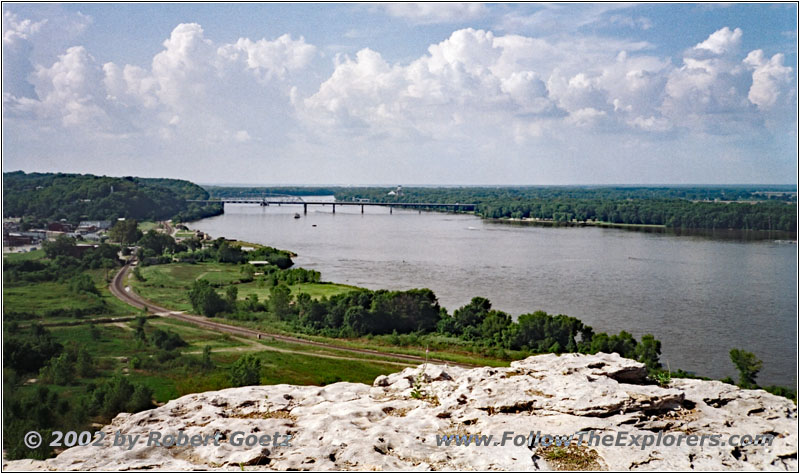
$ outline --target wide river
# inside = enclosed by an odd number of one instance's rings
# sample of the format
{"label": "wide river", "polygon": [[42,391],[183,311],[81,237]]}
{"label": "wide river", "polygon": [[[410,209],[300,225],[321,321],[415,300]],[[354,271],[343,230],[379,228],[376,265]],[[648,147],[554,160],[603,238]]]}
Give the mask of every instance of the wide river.
{"label": "wide river", "polygon": [[662,363],[710,377],[738,376],[727,354],[735,347],[753,352],[765,363],[757,381],[762,385],[795,385],[797,369],[797,244],[778,241],[737,241],[599,228],[521,226],[485,221],[475,216],[396,210],[367,207],[363,216],[359,207],[337,206],[335,215],[329,206],[311,206],[304,217],[301,205],[261,206],[228,204],[223,215],[194,222],[192,227],[210,234],[273,246],[297,252],[296,265],[320,271],[324,280],[376,289],[431,288],[443,306],[451,311],[469,302],[474,295],[488,297],[496,308],[516,316],[537,310],[577,317],[600,332],[616,333],[625,329],[637,337],[650,332],[662,342]]}

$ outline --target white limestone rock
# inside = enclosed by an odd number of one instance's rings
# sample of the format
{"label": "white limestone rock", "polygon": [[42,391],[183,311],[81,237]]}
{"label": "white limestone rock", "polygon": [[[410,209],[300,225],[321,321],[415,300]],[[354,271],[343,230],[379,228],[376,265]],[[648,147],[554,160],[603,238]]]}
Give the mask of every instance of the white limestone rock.
{"label": "white limestone rock", "polygon": [[[613,354],[536,356],[512,363],[510,367],[468,369],[430,364],[377,378],[372,386],[342,382],[323,387],[282,385],[244,387],[184,396],[155,409],[135,414],[120,414],[104,429],[106,447],[74,447],[47,461],[4,461],[4,470],[339,470],[539,470],[566,469],[653,470],[754,470],[797,471],[797,410],[793,402],[760,390],[744,390],[720,382],[676,379],[666,389],[648,382],[643,364]],[[437,446],[437,435],[454,434],[492,435],[499,442],[505,432],[528,436],[531,432],[561,435],[596,429],[598,435],[658,436],[719,435],[726,441],[730,435],[775,435],[771,446],[666,446],[581,446],[560,450],[507,442],[505,446]],[[149,432],[209,436],[221,433],[219,445],[168,447],[146,446]],[[291,446],[233,446],[231,442],[235,432],[258,436],[291,435]],[[110,446],[116,432],[140,437],[132,449]]]}

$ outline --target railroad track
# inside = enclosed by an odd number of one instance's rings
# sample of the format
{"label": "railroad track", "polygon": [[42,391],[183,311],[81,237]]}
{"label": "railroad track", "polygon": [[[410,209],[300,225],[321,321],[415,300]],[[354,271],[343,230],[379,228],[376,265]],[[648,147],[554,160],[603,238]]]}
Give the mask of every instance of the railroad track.
{"label": "railroad track", "polygon": [[[123,302],[138,308],[144,309],[159,316],[170,318],[191,323],[198,326],[220,332],[259,339],[268,339],[359,354],[376,356],[418,363],[426,362],[425,357],[364,349],[347,347],[278,334],[269,333],[213,321],[207,317],[187,314],[171,310],[158,305],[136,294],[133,289],[124,285],[125,278],[132,268],[128,263],[114,277],[109,287],[112,294]],[[467,368],[478,367],[475,365],[437,359],[428,358],[427,362],[437,364],[443,364]]]}

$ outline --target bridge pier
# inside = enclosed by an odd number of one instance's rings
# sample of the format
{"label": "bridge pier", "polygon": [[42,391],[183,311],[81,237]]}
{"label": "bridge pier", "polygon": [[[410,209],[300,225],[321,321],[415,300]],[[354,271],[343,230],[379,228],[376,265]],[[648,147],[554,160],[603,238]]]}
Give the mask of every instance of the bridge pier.
{"label": "bridge pier", "polygon": [[361,214],[364,214],[364,206],[362,203],[361,208]]}
{"label": "bridge pier", "polygon": [[332,207],[332,213],[335,214],[335,204],[333,204]]}
{"label": "bridge pier", "polygon": [[393,206],[389,206],[390,212],[391,215],[393,212]]}
{"label": "bridge pier", "polygon": [[304,215],[307,214],[307,204],[304,203],[303,205],[304,211]]}

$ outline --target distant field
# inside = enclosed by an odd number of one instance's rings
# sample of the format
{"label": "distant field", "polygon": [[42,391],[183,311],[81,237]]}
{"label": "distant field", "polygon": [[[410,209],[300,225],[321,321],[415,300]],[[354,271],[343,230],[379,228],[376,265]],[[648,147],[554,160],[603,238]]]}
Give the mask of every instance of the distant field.
{"label": "distant field", "polygon": [[[126,373],[130,380],[144,382],[155,391],[154,396],[157,401],[165,402],[185,394],[230,387],[227,368],[245,353],[254,353],[262,362],[262,384],[292,383],[322,385],[339,381],[370,383],[379,375],[395,372],[401,367],[372,360],[348,360],[354,357],[338,359],[326,358],[321,356],[348,356],[336,351],[317,349],[310,353],[307,346],[276,342],[247,340],[196,327],[187,323],[159,318],[149,319],[145,326],[148,336],[156,329],[168,330],[179,334],[189,345],[179,349],[180,353],[199,360],[204,346],[211,346],[215,368],[204,370],[182,364],[165,364],[156,370],[132,369],[129,362],[133,356],[144,359],[153,355],[156,350],[151,346],[142,344],[135,340],[132,323],[103,324],[95,326],[100,335],[95,340],[88,325],[50,329],[55,339],[64,345],[73,340],[88,349],[101,368],[97,376],[70,387],[47,386],[59,391],[67,390],[78,394],[85,390],[84,384],[97,383],[117,372]],[[269,347],[299,353],[279,352]]]}
{"label": "distant field", "polygon": [[[306,293],[314,299],[319,299],[323,297],[327,297],[359,289],[357,287],[346,285],[331,283],[297,283],[299,284],[289,285],[292,295],[296,296],[301,293]],[[269,300],[270,288],[266,286],[262,286],[258,281],[236,285],[239,289],[239,299],[243,299],[250,294],[256,294],[260,301]]]}
{"label": "distant field", "polygon": [[35,250],[27,252],[22,252],[4,253],[3,258],[9,261],[19,261],[40,259],[45,257],[44,250],[40,249]]}
{"label": "distant field", "polygon": [[[241,301],[251,294],[256,294],[260,301],[269,300],[270,288],[257,280],[246,283],[238,283],[243,276],[239,265],[214,263],[200,263],[194,264],[175,263],[163,265],[156,265],[139,268],[145,281],[139,281],[133,276],[129,277],[128,282],[139,295],[173,309],[184,311],[192,311],[187,292],[195,280],[204,279],[211,283],[224,285],[233,284],[238,288],[238,297]],[[299,283],[289,286],[293,296],[304,292],[316,299],[354,290],[358,287],[329,283]]]}
{"label": "distant field", "polygon": [[108,289],[104,269],[86,271],[93,279],[100,293],[100,297],[83,294],[77,294],[70,290],[68,282],[19,282],[3,285],[3,312],[33,314],[41,318],[46,316],[47,322],[68,321],[75,321],[74,317],[67,315],[62,316],[57,313],[61,310],[66,312],[78,310],[84,313],[83,318],[131,315],[132,311],[131,307],[123,303],[111,294]]}
{"label": "distant field", "polygon": [[160,225],[156,222],[148,221],[138,222],[138,227],[143,233],[156,228]]}

